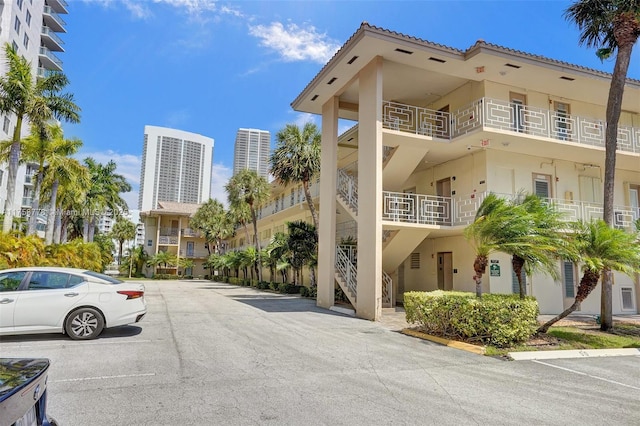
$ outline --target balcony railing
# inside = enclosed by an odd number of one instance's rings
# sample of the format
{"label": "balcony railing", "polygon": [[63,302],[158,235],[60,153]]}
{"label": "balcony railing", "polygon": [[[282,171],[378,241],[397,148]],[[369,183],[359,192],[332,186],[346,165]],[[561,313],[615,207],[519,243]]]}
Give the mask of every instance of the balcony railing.
{"label": "balcony railing", "polygon": [[61,18],[57,12],[53,10],[50,6],[44,6],[43,12],[45,16],[46,15],[50,16],[59,26],[64,28],[66,26],[66,22]]}
{"label": "balcony railing", "polygon": [[194,237],[198,238],[202,236],[201,232],[199,230],[195,230],[190,228],[185,228],[181,230],[181,233],[183,237]]}
{"label": "balcony railing", "polygon": [[[450,140],[476,130],[486,128],[502,130],[593,146],[604,147],[606,123],[602,120],[582,117],[507,101],[486,98],[482,98],[451,113],[387,101],[383,101],[383,128]],[[640,128],[623,125],[618,125],[618,150],[636,153],[640,153]]]}
{"label": "balcony railing", "polygon": [[[302,205],[306,205],[306,201],[304,193],[301,187],[295,190],[292,197],[290,192],[264,206],[258,210],[258,218],[261,219],[289,208]],[[319,196],[320,186],[318,181],[315,181],[310,184],[310,189],[311,197],[315,198]]]}
{"label": "balcony railing", "polygon": [[63,65],[62,61],[54,54],[47,48],[43,46],[40,46],[39,53],[44,56],[46,57],[53,63],[61,70]]}
{"label": "balcony railing", "polygon": [[158,243],[160,245],[177,245],[178,243],[178,237],[176,236],[165,236],[161,235],[159,238]]}
{"label": "balcony railing", "polygon": [[[475,193],[464,196],[445,197],[417,194],[398,193],[385,191],[383,195],[383,209],[382,218],[387,221],[416,224],[452,226],[467,225],[473,222],[476,213],[486,193]],[[603,203],[576,201],[549,198],[548,201],[554,205],[564,215],[563,219],[567,221],[602,219],[603,215]],[[640,217],[640,208],[625,206],[614,206],[614,226],[622,228],[631,228]],[[516,195],[500,194],[507,198],[512,198]]]}
{"label": "balcony railing", "polygon": [[48,36],[50,38],[61,47],[64,45],[64,41],[57,35],[55,31],[46,26],[42,26],[41,30],[41,34],[44,35]]}

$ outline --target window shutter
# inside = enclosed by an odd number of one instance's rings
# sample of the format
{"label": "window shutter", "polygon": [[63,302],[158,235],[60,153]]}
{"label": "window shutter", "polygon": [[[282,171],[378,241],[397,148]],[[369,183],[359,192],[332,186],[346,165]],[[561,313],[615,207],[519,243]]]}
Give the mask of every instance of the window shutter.
{"label": "window shutter", "polygon": [[575,272],[574,263],[565,261],[563,264],[563,270],[565,293],[565,298],[575,298]]}

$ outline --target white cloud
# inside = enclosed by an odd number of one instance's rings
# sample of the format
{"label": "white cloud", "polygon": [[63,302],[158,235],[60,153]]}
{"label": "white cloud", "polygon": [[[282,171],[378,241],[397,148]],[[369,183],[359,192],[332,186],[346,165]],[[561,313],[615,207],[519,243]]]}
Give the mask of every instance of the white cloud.
{"label": "white cloud", "polygon": [[212,165],[211,186],[211,198],[216,199],[221,202],[227,208],[227,195],[224,187],[228,182],[232,175],[232,169],[228,167],[221,163],[215,163]]}
{"label": "white cloud", "polygon": [[249,30],[250,34],[260,39],[260,44],[278,53],[284,61],[288,62],[309,60],[320,63],[325,63],[330,59],[340,46],[337,42],[328,38],[326,34],[318,33],[315,27],[309,25],[304,28],[300,27],[290,22],[286,27],[281,22],[274,22],[267,26],[263,25],[250,26]]}
{"label": "white cloud", "polygon": [[294,122],[298,127],[302,128],[306,123],[310,122],[319,125],[319,117],[316,115],[309,113],[298,113],[296,118],[295,118]]}

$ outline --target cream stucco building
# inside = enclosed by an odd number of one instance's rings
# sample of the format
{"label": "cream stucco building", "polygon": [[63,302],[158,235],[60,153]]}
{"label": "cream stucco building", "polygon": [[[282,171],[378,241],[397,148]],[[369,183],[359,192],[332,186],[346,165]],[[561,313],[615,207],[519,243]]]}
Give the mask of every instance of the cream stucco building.
{"label": "cream stucco building", "polygon": [[[435,289],[474,291],[473,250],[463,236],[463,229],[471,222],[484,196],[490,192],[511,195],[523,190],[551,199],[569,220],[602,217],[605,113],[611,74],[479,41],[467,50],[456,49],[363,23],[292,103],[293,109],[322,117],[322,155],[321,178],[312,187],[320,215],[317,305],[333,307],[336,284],[348,295],[358,317],[378,320],[384,306],[394,306],[406,291]],[[615,192],[615,220],[618,227],[629,229],[640,214],[640,80],[627,80],[620,119]],[[556,281],[545,275],[526,276],[526,292],[538,299],[542,313],[559,313],[573,300],[581,274],[578,264],[558,262],[561,279]],[[274,232],[284,230],[286,220],[311,219],[299,187],[273,188],[273,201],[262,209],[258,232],[265,243]],[[490,255],[491,266],[483,280],[483,292],[513,293],[516,280],[507,254]],[[640,300],[638,279],[616,274],[613,290],[613,313],[637,313]],[[581,306],[581,313],[599,313],[599,287]],[[357,123],[342,135],[338,129],[340,119]],[[348,236],[357,241],[357,251],[340,245]],[[243,244],[240,235],[231,247]]]}

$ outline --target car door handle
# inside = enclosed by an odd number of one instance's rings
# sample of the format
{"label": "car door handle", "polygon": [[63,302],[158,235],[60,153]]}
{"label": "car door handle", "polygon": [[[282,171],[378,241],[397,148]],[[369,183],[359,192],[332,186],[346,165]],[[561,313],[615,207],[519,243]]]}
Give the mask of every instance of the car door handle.
{"label": "car door handle", "polygon": [[1,300],[0,299],[0,304],[6,304],[10,303],[14,301],[14,299],[5,298]]}
{"label": "car door handle", "polygon": [[68,293],[63,294],[67,297],[74,297],[79,295],[79,293],[75,292],[72,292]]}

